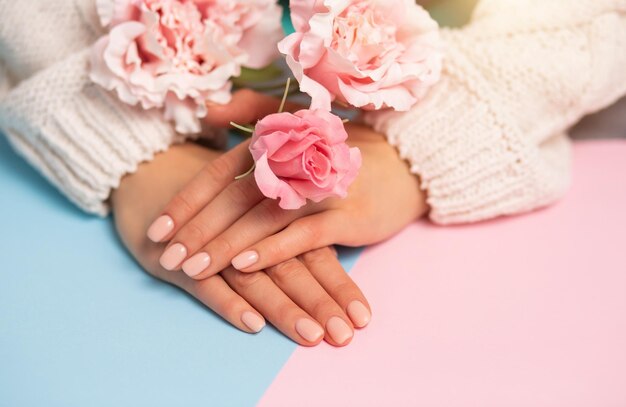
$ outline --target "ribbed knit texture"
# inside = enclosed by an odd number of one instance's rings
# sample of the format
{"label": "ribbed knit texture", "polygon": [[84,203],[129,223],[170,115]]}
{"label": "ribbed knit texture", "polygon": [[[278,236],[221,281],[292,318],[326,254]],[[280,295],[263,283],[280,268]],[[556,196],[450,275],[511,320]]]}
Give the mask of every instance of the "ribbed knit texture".
{"label": "ribbed knit texture", "polygon": [[134,172],[140,162],[152,159],[155,152],[166,150],[172,143],[184,139],[174,132],[170,124],[161,120],[162,113],[156,110],[148,111],[122,104],[115,97],[90,82],[87,73],[88,51],[81,51],[37,74],[11,91],[11,100],[1,110],[2,122],[12,144],[34,165],[38,168],[71,199],[86,211],[103,215],[107,213],[106,201],[112,188],[116,188],[125,174]]}
{"label": "ribbed knit texture", "polygon": [[422,188],[427,191],[431,220],[444,224],[478,221],[498,216],[529,211],[553,202],[563,195],[570,182],[570,147],[565,131],[583,116],[609,105],[626,93],[626,1],[603,0],[483,0],[479,5],[470,24],[460,30],[444,30],[443,35],[446,46],[446,61],[442,80],[430,92],[426,100],[407,113],[377,113],[368,115],[365,120],[388,136],[389,140],[411,164],[411,170],[420,176]]}
{"label": "ribbed knit texture", "polygon": [[24,1],[0,0],[0,56],[6,69],[4,77],[20,83],[0,101],[0,126],[15,149],[76,204],[88,212],[105,216],[109,210],[107,202],[112,189],[118,186],[122,177],[135,171],[141,162],[151,160],[155,153],[164,151],[173,143],[183,141],[184,137],[175,133],[170,124],[163,120],[161,111],[147,111],[121,103],[116,97],[93,84],[88,77],[88,48],[102,33],[95,11],[95,0],[74,0],[56,1],[32,0]]}
{"label": "ribbed knit texture", "polygon": [[[447,45],[445,69],[441,82],[434,87],[425,101],[406,114],[385,113],[368,115],[367,120],[384,133],[410,163],[412,171],[419,175],[431,206],[430,218],[439,223],[468,222],[531,210],[557,200],[569,185],[569,147],[565,131],[582,116],[608,105],[626,92],[626,0],[481,0],[471,23],[462,29],[442,32]],[[76,203],[91,213],[107,214],[107,199],[122,177],[176,141],[181,141],[157,111],[146,112],[124,104],[91,83],[87,75],[87,49],[102,33],[95,14],[95,0],[26,1],[0,0],[0,90],[0,126],[17,150]]]}

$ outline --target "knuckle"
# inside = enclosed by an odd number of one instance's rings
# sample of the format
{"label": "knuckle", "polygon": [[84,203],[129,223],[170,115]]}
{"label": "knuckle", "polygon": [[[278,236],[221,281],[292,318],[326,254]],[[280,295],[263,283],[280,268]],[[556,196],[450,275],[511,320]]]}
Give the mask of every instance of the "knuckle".
{"label": "knuckle", "polygon": [[323,319],[320,317],[327,316],[333,314],[337,307],[337,304],[329,298],[323,298],[325,299],[320,299],[313,304],[311,308],[311,315],[318,319]]}
{"label": "knuckle", "polygon": [[196,222],[192,222],[185,226],[179,233],[175,239],[183,243],[202,243],[208,240],[209,235],[207,230],[202,226]]}
{"label": "knuckle", "polygon": [[276,224],[281,222],[285,213],[276,203],[274,200],[267,199],[260,203],[256,214],[257,216],[257,221],[266,224]]}
{"label": "knuckle", "polygon": [[263,253],[263,257],[268,260],[270,259],[275,262],[270,264],[275,264],[285,259],[294,256],[288,255],[288,242],[283,241],[283,239],[274,238],[270,238],[263,242],[258,245],[259,252]]}
{"label": "knuckle", "polygon": [[234,170],[234,164],[227,155],[222,155],[212,163],[208,165],[204,168],[204,174],[209,180],[214,181],[225,181]]}
{"label": "knuckle", "polygon": [[309,242],[314,243],[319,241],[321,237],[321,229],[318,224],[310,221],[303,221],[296,224],[296,227],[298,227],[303,240]]}
{"label": "knuckle", "polygon": [[184,217],[191,217],[194,211],[193,201],[188,193],[182,192],[174,197],[171,202],[170,207],[173,208]]}
{"label": "knuckle", "polygon": [[237,271],[233,275],[233,284],[238,288],[242,290],[246,290],[252,287],[257,285],[263,278],[263,272],[244,273]]}
{"label": "knuckle", "polygon": [[275,280],[279,285],[283,284],[296,277],[302,270],[302,265],[297,259],[291,259],[286,261],[272,267],[268,271],[273,280]]}
{"label": "knuckle", "polygon": [[214,307],[214,311],[223,316],[227,317],[237,315],[241,307],[239,301],[232,299],[228,299],[215,304]]}
{"label": "knuckle", "polygon": [[360,298],[360,293],[355,284],[350,280],[346,280],[348,281],[343,281],[336,284],[332,291],[335,297],[339,300],[339,297],[348,298]]}
{"label": "knuckle", "polygon": [[317,265],[326,262],[330,259],[334,259],[335,257],[332,252],[329,248],[324,248],[320,249],[317,249],[307,252],[302,255],[303,260],[308,264],[313,265]]}
{"label": "knuckle", "polygon": [[253,177],[247,177],[247,178],[238,182],[233,183],[228,192],[230,200],[237,203],[242,203],[251,201],[254,196],[255,190],[250,180]]}
{"label": "knuckle", "polygon": [[298,306],[293,304],[287,304],[282,306],[278,307],[273,310],[273,313],[277,321],[288,321],[293,320],[295,316],[302,312]]}
{"label": "knuckle", "polygon": [[218,237],[211,242],[209,250],[206,250],[210,253],[217,254],[225,256],[229,256],[232,252],[232,245],[229,240],[223,237]]}
{"label": "knuckle", "polygon": [[241,162],[241,158],[237,149],[237,148],[223,154],[209,166],[211,173],[217,180],[223,181],[231,181],[234,177],[238,175],[237,172]]}
{"label": "knuckle", "polygon": [[220,171],[221,166],[216,164],[221,162],[222,160],[223,162],[223,155],[216,160],[210,164],[205,166],[203,169],[204,175],[208,180],[212,180],[219,179],[222,175],[222,171]]}

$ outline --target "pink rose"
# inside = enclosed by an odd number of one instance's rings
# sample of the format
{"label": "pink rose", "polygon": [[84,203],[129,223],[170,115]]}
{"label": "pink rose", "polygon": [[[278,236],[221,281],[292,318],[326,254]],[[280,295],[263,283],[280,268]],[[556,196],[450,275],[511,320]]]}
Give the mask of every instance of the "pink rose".
{"label": "pink rose", "polygon": [[346,142],[348,136],[341,119],[328,111],[320,110],[302,110],[295,113],[280,113],[269,115],[257,123],[251,140],[250,149],[256,164],[255,177],[258,187],[266,197],[274,199],[280,198],[279,206],[284,209],[297,209],[305,205],[307,199],[318,202],[331,196],[346,197],[348,187],[355,179],[361,164],[361,155],[358,148],[349,148]]}
{"label": "pink rose", "polygon": [[406,111],[423,98],[429,88],[439,80],[442,64],[442,56],[438,26],[425,10],[412,0],[291,0],[291,16],[296,31],[279,43],[279,50],[287,56],[287,62],[300,84],[300,89],[311,96],[313,100],[312,108],[329,110],[332,100],[338,100],[357,107],[376,110],[387,107],[400,111]]}
{"label": "pink rose", "polygon": [[230,101],[231,77],[240,75],[242,66],[257,68],[271,63],[278,53],[267,41],[276,41],[282,36],[281,9],[274,0],[231,1],[227,0],[97,0],[97,9],[103,25],[110,27],[110,33],[102,38],[94,45],[91,61],[91,80],[109,90],[115,90],[122,101],[132,105],[140,104],[144,109],[163,108],[166,120],[174,120],[178,133],[198,133],[201,129],[199,119],[206,116],[206,102],[224,104]]}

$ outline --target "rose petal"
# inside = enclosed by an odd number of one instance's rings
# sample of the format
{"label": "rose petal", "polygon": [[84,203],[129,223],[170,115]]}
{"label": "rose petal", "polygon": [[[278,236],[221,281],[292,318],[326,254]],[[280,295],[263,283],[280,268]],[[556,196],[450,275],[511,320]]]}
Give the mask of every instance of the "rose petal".
{"label": "rose petal", "polygon": [[265,197],[273,199],[280,199],[279,206],[284,209],[298,209],[306,204],[306,199],[295,191],[291,186],[274,175],[268,163],[266,154],[264,154],[256,160],[256,166],[254,174],[257,185]]}

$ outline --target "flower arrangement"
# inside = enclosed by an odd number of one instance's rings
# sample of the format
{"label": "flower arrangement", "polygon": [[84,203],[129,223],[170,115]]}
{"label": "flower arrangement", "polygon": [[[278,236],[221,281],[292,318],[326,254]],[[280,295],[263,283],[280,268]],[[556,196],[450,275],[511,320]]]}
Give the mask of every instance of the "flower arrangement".
{"label": "flower arrangement", "polygon": [[348,136],[342,119],[332,113],[332,103],[367,110],[391,109],[405,112],[421,100],[440,77],[443,57],[437,23],[413,0],[290,0],[291,16],[295,32],[284,39],[280,22],[282,11],[275,0],[96,0],[101,23],[111,31],[94,45],[91,64],[91,77],[94,82],[116,93],[122,101],[145,109],[162,108],[166,119],[174,122],[179,133],[196,133],[200,131],[200,119],[205,116],[207,103],[229,103],[231,92],[231,79],[240,75],[242,67],[259,69],[269,64],[282,52],[301,90],[311,97],[311,107],[294,113],[281,112],[290,86],[288,81],[280,111],[264,118],[250,127],[234,124],[238,128],[251,133],[250,150],[255,162],[253,169],[259,190],[268,198],[278,199],[282,209],[298,209],[308,201],[318,202],[329,197],[345,197],[361,166],[361,151],[346,144]]}
{"label": "flower arrangement", "polygon": [[206,116],[206,103],[228,104],[231,94],[231,78],[240,75],[242,67],[260,68],[273,62],[278,55],[275,44],[283,35],[281,22],[282,10],[275,0],[252,0],[242,1],[220,0],[96,0],[98,14],[102,24],[110,31],[94,45],[91,60],[91,80],[107,89],[115,91],[121,101],[133,105],[140,104],[143,109],[163,108],[165,119],[173,121],[179,133],[200,133],[200,119]]}
{"label": "flower arrangement", "polygon": [[422,99],[429,88],[439,80],[442,64],[442,57],[438,26],[428,13],[413,0],[290,0],[291,16],[296,31],[279,43],[279,50],[286,56],[288,64],[300,85],[300,89],[311,96],[313,108],[330,109],[332,101],[336,100],[354,107],[372,110],[391,108],[397,111],[405,111]]}

